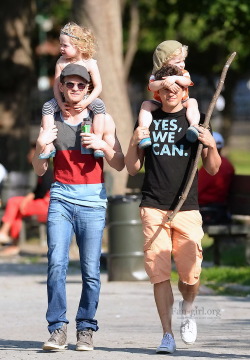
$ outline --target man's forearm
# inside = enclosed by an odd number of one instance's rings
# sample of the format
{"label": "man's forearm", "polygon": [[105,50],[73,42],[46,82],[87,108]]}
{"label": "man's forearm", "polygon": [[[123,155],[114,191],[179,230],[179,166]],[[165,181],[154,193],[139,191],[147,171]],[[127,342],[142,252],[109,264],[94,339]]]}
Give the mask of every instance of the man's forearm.
{"label": "man's forearm", "polygon": [[141,168],[143,164],[143,150],[141,150],[138,148],[138,144],[135,142],[134,141],[133,137],[130,141],[130,142],[127,153],[125,156],[125,163],[128,173],[133,176],[137,174],[137,173]]}
{"label": "man's forearm", "polygon": [[206,149],[207,151],[207,153],[205,157],[203,157],[203,165],[206,171],[211,175],[215,175],[218,171],[220,167],[221,163],[221,158],[219,154],[218,153],[216,148],[209,148],[211,149]]}
{"label": "man's forearm", "polygon": [[44,152],[45,149],[47,145],[53,142],[57,137],[57,133],[58,131],[55,125],[53,127],[46,130],[44,130],[41,126],[40,130],[39,135],[36,142],[36,149],[35,154],[32,160],[32,164],[34,168],[34,170],[38,176],[42,176],[47,170],[48,166],[48,159],[39,159],[39,155]]}
{"label": "man's forearm", "polygon": [[44,149],[44,147],[40,146],[38,142],[37,142],[36,146],[36,150],[34,156],[32,160],[32,164],[35,172],[38,176],[42,176],[47,171],[48,167],[48,160],[46,159],[39,159],[39,155],[41,154]]}
{"label": "man's forearm", "polygon": [[104,146],[100,149],[104,152],[106,161],[107,161],[110,166],[118,171],[124,170],[123,169],[125,165],[124,160],[124,156],[121,150],[116,150],[112,148],[109,144],[104,141],[103,140],[103,144]]}

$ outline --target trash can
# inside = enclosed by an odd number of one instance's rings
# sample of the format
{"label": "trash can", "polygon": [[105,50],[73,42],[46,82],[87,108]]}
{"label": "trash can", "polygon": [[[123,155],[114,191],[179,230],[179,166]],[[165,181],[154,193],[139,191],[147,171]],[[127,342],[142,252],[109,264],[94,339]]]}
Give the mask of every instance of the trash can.
{"label": "trash can", "polygon": [[139,211],[139,205],[142,197],[138,195],[120,195],[118,196],[110,196],[108,204],[108,255],[107,259],[108,271],[108,281],[132,281],[147,280],[148,278],[144,268],[144,260],[143,245],[144,241],[140,216]]}

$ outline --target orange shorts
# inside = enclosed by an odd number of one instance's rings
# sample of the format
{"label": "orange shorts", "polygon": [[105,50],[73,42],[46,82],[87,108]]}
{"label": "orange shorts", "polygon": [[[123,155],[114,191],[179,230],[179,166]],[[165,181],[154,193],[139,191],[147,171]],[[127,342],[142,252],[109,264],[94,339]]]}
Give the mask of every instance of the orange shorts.
{"label": "orange shorts", "polygon": [[171,255],[173,255],[176,267],[180,280],[184,283],[191,285],[195,284],[198,280],[201,272],[202,254],[201,240],[204,234],[202,227],[202,218],[199,210],[183,211],[178,212],[171,222],[166,222],[166,216],[173,211],[165,211],[155,208],[141,207],[140,212],[142,221],[144,237],[144,257],[145,269],[150,279],[153,284],[169,280],[171,276]]}

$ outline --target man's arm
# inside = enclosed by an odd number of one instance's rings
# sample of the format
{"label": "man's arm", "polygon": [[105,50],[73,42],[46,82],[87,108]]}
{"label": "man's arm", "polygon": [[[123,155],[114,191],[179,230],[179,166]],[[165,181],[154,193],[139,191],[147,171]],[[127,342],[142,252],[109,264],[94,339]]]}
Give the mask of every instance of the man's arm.
{"label": "man's arm", "polygon": [[140,127],[140,126],[136,128],[130,141],[126,156],[125,157],[125,164],[130,175],[132,176],[136,175],[141,168],[142,168],[144,160],[144,150],[140,149],[138,146],[139,142],[147,135],[145,135],[148,130],[146,127]]}
{"label": "man's arm", "polygon": [[103,140],[98,139],[96,135],[92,133],[81,133],[82,139],[82,144],[86,146],[86,148],[90,148],[94,150],[98,149],[103,151],[105,155],[105,158],[110,166],[118,171],[122,171],[125,165],[124,162],[124,156],[121,147],[120,143],[116,135],[116,131],[114,122],[112,118],[109,114],[105,114],[105,126],[104,131]]}
{"label": "man's arm", "polygon": [[39,159],[39,155],[45,151],[46,145],[52,142],[56,139],[58,130],[57,129],[55,125],[52,128],[45,130],[41,127],[40,130],[39,135],[36,142],[36,148],[35,153],[32,160],[32,164],[35,172],[38,176],[42,176],[47,171],[48,167],[48,159]]}
{"label": "man's arm", "polygon": [[218,171],[220,167],[221,163],[221,158],[218,152],[216,145],[216,143],[209,129],[206,129],[200,126],[197,126],[197,127],[199,131],[199,135],[198,140],[202,142],[202,143],[207,147],[202,150],[202,162],[205,169],[210,175],[215,175]]}

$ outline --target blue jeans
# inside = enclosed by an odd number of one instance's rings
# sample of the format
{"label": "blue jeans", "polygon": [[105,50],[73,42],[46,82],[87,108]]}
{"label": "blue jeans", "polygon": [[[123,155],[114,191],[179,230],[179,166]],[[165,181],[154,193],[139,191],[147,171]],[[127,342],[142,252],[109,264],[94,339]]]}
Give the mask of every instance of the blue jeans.
{"label": "blue jeans", "polygon": [[70,203],[66,201],[58,199],[51,199],[49,208],[47,228],[48,244],[48,276],[47,281],[48,307],[46,315],[49,331],[52,332],[68,322],[66,315],[67,304],[66,303],[66,277],[69,260],[69,249],[73,234],[74,232],[79,250],[80,262],[82,278],[82,290],[78,309],[76,317],[76,326],[77,330],[82,330],[88,328],[98,331],[97,320],[94,319],[99,301],[100,285],[100,266],[101,246],[103,231],[105,224],[105,215],[106,211],[104,207],[87,207]]}

